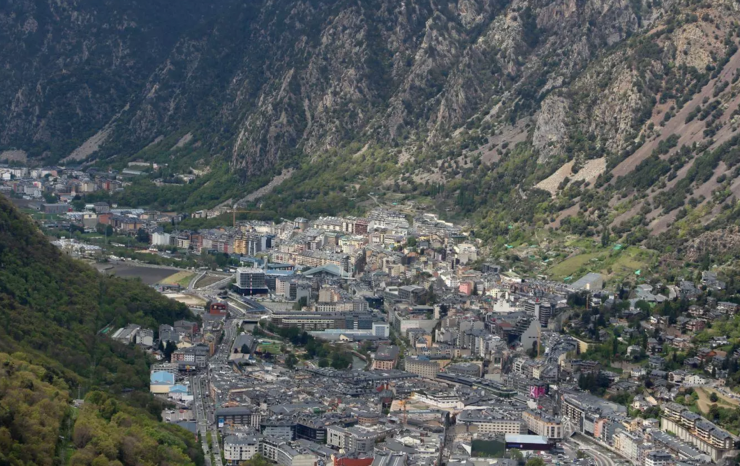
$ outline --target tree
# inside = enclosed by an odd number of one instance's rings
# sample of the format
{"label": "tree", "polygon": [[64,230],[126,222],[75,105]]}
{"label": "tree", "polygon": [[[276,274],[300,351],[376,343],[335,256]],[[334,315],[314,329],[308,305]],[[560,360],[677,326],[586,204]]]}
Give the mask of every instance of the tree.
{"label": "tree", "polygon": [[240,349],[240,352],[243,354],[249,354],[249,348],[247,344],[243,344]]}
{"label": "tree", "polygon": [[139,228],[136,235],[136,240],[141,243],[147,243],[147,245],[150,241],[150,236],[148,232],[142,228]]}
{"label": "tree", "polygon": [[601,237],[601,243],[602,247],[606,247],[609,245],[610,235],[608,226],[604,226]]}
{"label": "tree", "polygon": [[545,463],[543,459],[537,456],[531,458],[526,462],[526,466],[545,466]]}
{"label": "tree", "polygon": [[215,255],[215,260],[217,264],[220,268],[223,268],[227,266],[229,261],[229,255],[225,253],[220,253]]}
{"label": "tree", "polygon": [[[43,196],[45,202],[51,204],[56,202],[57,200],[56,196],[53,193],[45,192],[44,191]],[[83,207],[84,209],[84,204]]]}
{"label": "tree", "polygon": [[712,403],[715,403],[719,401],[719,399],[718,395],[714,392],[712,392],[709,398]]}
{"label": "tree", "polygon": [[97,233],[102,234],[108,236],[112,236],[114,232],[113,228],[111,225],[101,224],[103,223],[99,223],[96,225],[96,229]]}
{"label": "tree", "polygon": [[523,455],[521,451],[518,449],[514,448],[509,450],[512,459],[519,461],[523,460]]}
{"label": "tree", "polygon": [[170,362],[172,353],[176,351],[177,347],[175,343],[171,341],[167,341],[167,343],[164,349],[164,356],[166,360],[166,361]]}
{"label": "tree", "polygon": [[75,211],[80,211],[84,210],[85,206],[85,202],[81,199],[79,195],[75,196],[71,203]]}
{"label": "tree", "polygon": [[265,457],[260,454],[256,454],[249,460],[241,462],[239,466],[270,466],[271,464]]}
{"label": "tree", "polygon": [[290,353],[286,358],[286,362],[285,360],[286,366],[290,369],[294,369],[298,361],[298,358],[292,353]]}
{"label": "tree", "polygon": [[294,303],[293,308],[295,310],[300,310],[305,306],[307,306],[307,297],[302,297]]}

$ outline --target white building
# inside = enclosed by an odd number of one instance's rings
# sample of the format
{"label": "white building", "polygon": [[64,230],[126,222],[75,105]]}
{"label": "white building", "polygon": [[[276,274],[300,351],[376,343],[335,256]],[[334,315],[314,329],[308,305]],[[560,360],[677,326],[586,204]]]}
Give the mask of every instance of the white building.
{"label": "white building", "polygon": [[231,435],[224,438],[224,454],[227,464],[232,465],[238,465],[241,461],[245,461],[250,459],[259,452],[259,442],[257,438],[252,436],[246,437],[242,436]]}
{"label": "white building", "polygon": [[647,454],[644,459],[644,466],[667,466],[674,463],[672,456],[668,453],[664,451],[652,451]]}
{"label": "white building", "polygon": [[171,242],[171,234],[164,232],[154,232],[151,236],[151,246],[170,246]]}

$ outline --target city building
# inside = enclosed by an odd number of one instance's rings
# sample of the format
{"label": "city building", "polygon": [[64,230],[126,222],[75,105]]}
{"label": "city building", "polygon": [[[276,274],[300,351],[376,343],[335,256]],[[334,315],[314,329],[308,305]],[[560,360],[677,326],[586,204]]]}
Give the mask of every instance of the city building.
{"label": "city building", "polygon": [[522,417],[526,424],[529,431],[537,435],[543,436],[548,438],[548,440],[558,441],[562,439],[563,435],[563,430],[560,420],[541,411],[536,411],[529,410],[522,412]]}
{"label": "city building", "polygon": [[256,268],[238,268],[236,272],[235,292],[245,295],[254,295],[267,294],[269,290],[268,289],[265,280],[265,274],[264,270]]}
{"label": "city building", "polygon": [[404,369],[409,372],[414,373],[424,378],[434,379],[439,371],[439,365],[435,362],[426,359],[416,358],[406,358],[404,361]]}
{"label": "city building", "polygon": [[254,456],[259,453],[259,438],[252,436],[243,436],[229,435],[224,438],[223,443],[224,458],[229,466],[237,466],[243,461],[249,460]]}
{"label": "city building", "polygon": [[457,426],[458,432],[472,432],[482,434],[526,434],[527,430],[527,425],[520,415],[515,415],[492,409],[476,410],[468,410],[461,411],[457,418]]}
{"label": "city building", "polygon": [[394,369],[397,363],[399,355],[399,347],[392,345],[381,345],[373,357],[373,361],[372,366],[373,370],[383,370]]}

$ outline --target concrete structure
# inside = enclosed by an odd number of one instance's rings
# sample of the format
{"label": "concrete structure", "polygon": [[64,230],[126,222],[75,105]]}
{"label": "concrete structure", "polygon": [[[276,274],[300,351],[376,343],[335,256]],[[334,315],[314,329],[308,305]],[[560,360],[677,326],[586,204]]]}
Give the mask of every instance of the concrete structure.
{"label": "concrete structure", "polygon": [[215,417],[218,427],[220,428],[226,425],[247,426],[256,429],[260,427],[261,416],[259,412],[255,412],[248,408],[244,407],[228,407],[226,408],[218,408],[215,412]]}
{"label": "concrete structure", "polygon": [[434,379],[439,371],[439,365],[435,362],[428,360],[416,358],[406,358],[404,361],[404,369],[409,372],[414,373],[424,378]]}
{"label": "concrete structure", "polygon": [[597,291],[602,289],[604,285],[604,280],[602,275],[598,273],[592,272],[587,274],[572,284],[572,289],[579,291]]}
{"label": "concrete structure", "polygon": [[645,457],[644,462],[644,466],[667,466],[674,463],[672,456],[668,452],[662,451],[653,451],[648,453]]}
{"label": "concrete structure", "polygon": [[376,440],[384,438],[386,434],[384,430],[376,428],[367,428],[360,426],[349,427],[345,428],[337,425],[327,426],[327,444],[338,448],[350,453],[369,453],[373,452]]}
{"label": "concrete structure", "polygon": [[260,443],[260,452],[265,458],[282,466],[315,466],[318,459],[316,455],[297,444],[288,442],[282,440],[269,437],[264,437]]}

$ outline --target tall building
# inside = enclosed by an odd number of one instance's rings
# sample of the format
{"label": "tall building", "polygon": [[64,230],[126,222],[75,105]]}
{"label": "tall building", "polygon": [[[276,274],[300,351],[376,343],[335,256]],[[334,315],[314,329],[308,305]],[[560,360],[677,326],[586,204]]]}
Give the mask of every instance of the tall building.
{"label": "tall building", "polygon": [[265,280],[265,274],[262,269],[254,268],[238,268],[236,274],[236,291],[244,295],[268,294],[268,289]]}

